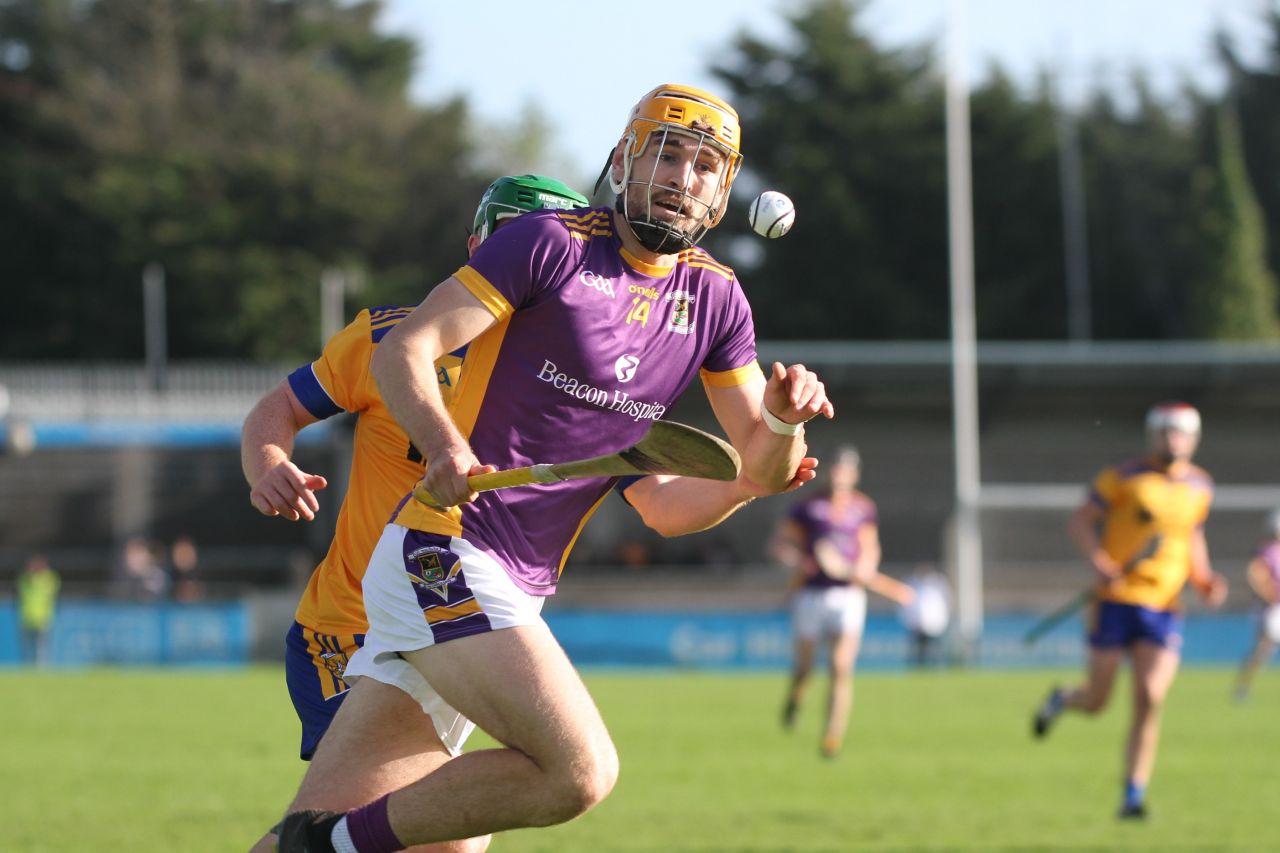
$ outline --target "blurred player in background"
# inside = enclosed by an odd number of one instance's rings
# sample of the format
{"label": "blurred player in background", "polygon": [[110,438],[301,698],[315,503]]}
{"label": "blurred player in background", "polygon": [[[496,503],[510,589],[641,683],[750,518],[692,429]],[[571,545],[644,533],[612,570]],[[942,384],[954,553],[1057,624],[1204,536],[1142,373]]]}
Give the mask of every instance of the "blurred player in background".
{"label": "blurred player in background", "polygon": [[56,611],[61,582],[60,576],[55,572],[44,554],[32,554],[16,579],[21,656],[24,663],[43,666],[49,662],[49,638]]}
{"label": "blurred player in background", "polygon": [[[347,497],[340,506],[332,547],[310,577],[286,640],[286,679],[291,698],[302,725],[301,759],[309,761],[349,689],[343,677],[348,659],[363,642],[368,626],[360,585],[373,547],[401,497],[425,474],[424,460],[388,411],[369,372],[370,359],[384,335],[413,310],[411,306],[367,309],[327,343],[319,360],[299,368],[261,399],[246,419],[242,434],[242,462],[253,506],[265,515],[312,521],[320,505],[315,493],[327,486],[326,478],[300,470],[290,459],[296,434],[308,425],[343,412],[358,413]],[[436,738],[424,737],[420,726],[404,726],[394,717],[396,737],[387,739],[383,753],[372,750],[344,769],[343,785],[315,786],[299,802],[303,808],[347,808],[362,804],[419,777],[450,758]],[[491,184],[480,201],[467,242],[468,255],[503,224],[529,210],[585,208],[587,199],[557,180],[537,175],[503,176]],[[434,362],[441,396],[447,401],[460,377],[461,351],[442,356]],[[404,714],[422,716],[423,709],[403,695]],[[273,850],[274,838],[260,841],[261,849]]]}
{"label": "blurred player in background", "polygon": [[1247,567],[1247,581],[1262,603],[1255,642],[1239,671],[1234,690],[1234,696],[1237,701],[1247,700],[1255,674],[1270,658],[1280,640],[1280,508],[1268,515],[1266,526],[1267,537]]}
{"label": "blurred player in background", "polygon": [[899,608],[899,619],[911,636],[910,664],[917,667],[923,667],[935,662],[936,650],[944,635],[949,623],[951,592],[946,576],[930,563],[924,562],[916,565],[904,581],[914,594],[913,600]]}
{"label": "blurred player in background", "polygon": [[791,569],[791,614],[794,638],[793,667],[783,713],[783,725],[792,728],[822,642],[828,658],[830,685],[825,726],[820,749],[823,756],[834,759],[842,745],[853,700],[853,672],[865,621],[867,588],[883,594],[903,606],[915,598],[911,588],[878,572],[881,555],[876,504],[857,488],[860,475],[860,456],[854,446],[842,446],[835,453],[829,470],[827,493],[796,502],[776,530],[771,549],[776,558]]}
{"label": "blurred player in background", "polygon": [[1226,580],[1211,569],[1203,527],[1212,501],[1213,483],[1208,473],[1191,462],[1201,436],[1201,417],[1196,409],[1182,402],[1156,404],[1146,415],[1147,456],[1104,469],[1094,481],[1086,502],[1071,517],[1070,530],[1077,547],[1093,567],[1097,588],[1088,634],[1089,648],[1086,682],[1077,688],[1055,688],[1034,716],[1033,733],[1042,738],[1064,709],[1096,714],[1106,706],[1119,665],[1126,656],[1131,662],[1134,685],[1132,718],[1125,751],[1123,796],[1119,817],[1144,818],[1147,813],[1145,795],[1157,753],[1161,706],[1178,670],[1182,639],[1181,590],[1189,581],[1212,607],[1221,604],[1227,593]]}
{"label": "blurred player in background", "polygon": [[[774,363],[767,377],[758,365],[751,311],[734,273],[695,245],[722,218],[741,159],[737,114],[714,94],[666,84],[647,93],[635,106],[610,157],[609,178],[618,200],[614,208],[528,213],[504,228],[382,340],[372,368],[389,408],[430,462],[424,484],[444,511],[407,496],[376,547],[363,583],[371,630],[346,671],[357,680],[309,768],[303,791],[323,777],[340,781],[347,763],[397,737],[378,722],[409,693],[421,702],[455,709],[459,726],[477,725],[503,746],[460,755],[414,784],[348,813],[293,811],[280,832],[282,851],[391,851],[409,845],[563,822],[589,810],[612,790],[619,769],[615,747],[586,688],[539,614],[584,523],[615,486],[651,529],[675,536],[711,527],[756,496],[782,492],[813,476],[805,451],[803,421],[833,412],[821,382],[802,366]],[[718,420],[742,458],[742,474],[731,482],[664,476],[589,479],[476,493],[466,477],[495,469],[610,454],[639,440],[699,375]],[[446,408],[429,364],[467,344],[461,384]]]}

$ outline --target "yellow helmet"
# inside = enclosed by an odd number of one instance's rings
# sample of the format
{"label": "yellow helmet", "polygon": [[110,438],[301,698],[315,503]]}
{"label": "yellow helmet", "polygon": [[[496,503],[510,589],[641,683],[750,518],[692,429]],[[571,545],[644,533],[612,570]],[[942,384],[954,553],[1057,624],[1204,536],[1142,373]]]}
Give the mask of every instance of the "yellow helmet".
{"label": "yellow helmet", "polygon": [[[723,217],[732,184],[742,164],[740,123],[737,112],[724,100],[704,90],[677,84],[662,84],[644,95],[631,111],[619,145],[623,146],[623,174],[620,182],[610,173],[611,188],[618,196],[617,207],[631,225],[643,245],[653,251],[673,252],[692,246]],[[652,175],[638,181],[632,174],[633,163],[653,140],[655,132],[662,134],[657,143],[662,144],[668,133],[675,132],[695,138],[701,147],[713,148],[725,159],[725,165],[716,194],[701,223],[688,231],[652,218],[650,214]],[[644,210],[629,211],[625,189],[631,184],[644,184],[649,202]]]}

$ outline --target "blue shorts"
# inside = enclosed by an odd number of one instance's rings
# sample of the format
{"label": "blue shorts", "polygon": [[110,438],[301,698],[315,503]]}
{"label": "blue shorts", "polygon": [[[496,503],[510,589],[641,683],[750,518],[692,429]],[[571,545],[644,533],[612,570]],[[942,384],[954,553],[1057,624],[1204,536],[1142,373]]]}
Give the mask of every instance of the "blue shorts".
{"label": "blue shorts", "polygon": [[311,759],[321,738],[329,726],[350,687],[343,677],[349,658],[364,642],[364,634],[335,635],[319,634],[294,621],[286,637],[285,675],[289,694],[302,725],[300,756],[304,761]]}
{"label": "blue shorts", "polygon": [[1096,606],[1088,638],[1090,646],[1099,649],[1126,648],[1139,641],[1145,641],[1175,651],[1180,650],[1182,642],[1182,617],[1178,612],[1152,609],[1136,605],[1113,602],[1101,602]]}

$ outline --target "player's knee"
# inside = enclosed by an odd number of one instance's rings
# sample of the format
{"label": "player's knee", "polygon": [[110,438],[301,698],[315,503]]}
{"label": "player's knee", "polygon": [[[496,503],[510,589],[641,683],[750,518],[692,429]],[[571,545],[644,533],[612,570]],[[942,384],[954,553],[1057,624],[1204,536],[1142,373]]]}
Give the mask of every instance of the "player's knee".
{"label": "player's knee", "polygon": [[1164,694],[1147,689],[1140,689],[1135,696],[1135,705],[1137,713],[1144,715],[1158,714],[1163,706]]}
{"label": "player's knee", "polygon": [[556,806],[551,817],[554,823],[564,822],[584,814],[607,797],[616,783],[619,771],[618,755],[612,743],[607,740],[579,758],[562,773],[556,784]]}

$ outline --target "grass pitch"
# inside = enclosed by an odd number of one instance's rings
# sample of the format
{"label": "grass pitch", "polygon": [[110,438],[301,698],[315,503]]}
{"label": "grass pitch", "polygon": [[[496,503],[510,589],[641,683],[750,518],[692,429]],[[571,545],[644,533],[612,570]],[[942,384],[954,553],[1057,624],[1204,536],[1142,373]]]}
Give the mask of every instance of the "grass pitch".
{"label": "grass pitch", "polygon": [[[1096,719],[1068,715],[1044,743],[1029,736],[1029,714],[1053,681],[1074,680],[1075,673],[942,672],[859,675],[849,742],[837,761],[818,757],[823,682],[815,683],[796,730],[786,734],[777,726],[784,674],[588,673],[587,681],[620,748],[623,776],[611,797],[591,813],[565,826],[499,834],[490,849],[496,852],[641,851],[1280,850],[1274,804],[1277,791],[1275,729],[1280,710],[1280,673],[1264,672],[1250,703],[1236,706],[1227,699],[1231,676],[1226,670],[1193,669],[1182,672],[1167,706],[1161,754],[1149,796],[1153,818],[1140,826],[1116,822],[1122,745],[1128,712],[1128,682],[1119,681],[1110,709]],[[0,672],[6,745],[0,752],[0,821],[5,851],[242,851],[279,817],[303,770],[296,756],[296,724],[277,668],[238,671],[97,670],[69,673]]]}

